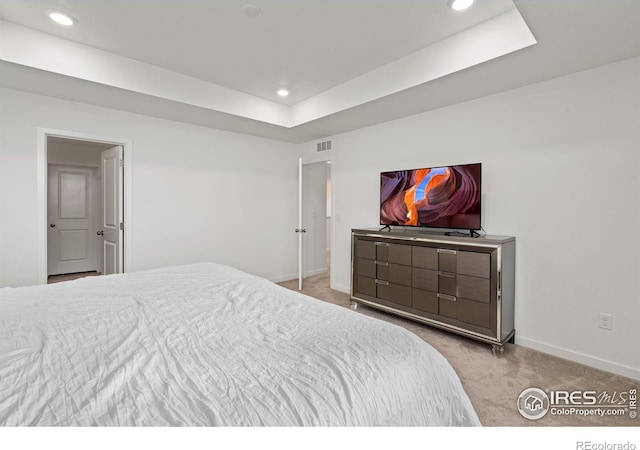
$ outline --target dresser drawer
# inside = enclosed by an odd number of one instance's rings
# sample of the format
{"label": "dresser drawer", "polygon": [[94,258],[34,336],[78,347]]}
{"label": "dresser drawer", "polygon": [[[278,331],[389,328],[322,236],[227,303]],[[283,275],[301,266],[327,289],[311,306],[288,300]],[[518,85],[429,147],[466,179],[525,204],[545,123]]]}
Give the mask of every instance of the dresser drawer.
{"label": "dresser drawer", "polygon": [[438,298],[436,292],[414,288],[412,291],[412,308],[429,313],[434,314],[438,314]]}
{"label": "dresser drawer", "polygon": [[377,297],[394,303],[400,305],[411,307],[412,290],[411,287],[382,281],[376,279],[377,289]]}
{"label": "dresser drawer", "polygon": [[491,324],[491,310],[489,304],[461,298],[457,298],[457,319],[463,322],[478,326],[485,328],[490,328]]}
{"label": "dresser drawer", "polygon": [[357,240],[356,245],[356,254],[357,258],[364,258],[372,260],[376,260],[376,249],[375,242],[366,240]]}
{"label": "dresser drawer", "polygon": [[412,286],[416,288],[430,291],[437,292],[438,290],[438,272],[435,270],[426,269],[417,267],[413,267],[412,272]]}
{"label": "dresser drawer", "polygon": [[375,279],[359,275],[356,279],[357,283],[355,290],[356,294],[361,294],[366,295],[372,297],[376,297],[377,292],[376,291],[376,286]]}
{"label": "dresser drawer", "polygon": [[490,276],[490,254],[486,253],[459,251],[457,254],[457,265],[456,272],[460,274],[478,277],[489,278]]}
{"label": "dresser drawer", "polygon": [[426,247],[419,247],[417,246],[412,248],[412,263],[413,267],[416,267],[434,270],[438,270],[438,252],[436,248]]}
{"label": "dresser drawer", "polygon": [[451,273],[456,273],[457,269],[457,251],[448,249],[437,249],[438,257],[438,270]]}
{"label": "dresser drawer", "polygon": [[375,250],[375,259],[379,261],[387,262],[406,265],[411,265],[411,246],[400,244],[393,244],[386,242],[374,242]]}
{"label": "dresser drawer", "polygon": [[367,277],[374,278],[376,277],[376,265],[374,260],[367,259],[363,258],[357,258],[357,266],[356,271],[358,275],[362,275]]}
{"label": "dresser drawer", "polygon": [[463,275],[457,275],[457,296],[486,303],[490,303],[490,280],[487,278],[481,278]]}
{"label": "dresser drawer", "polygon": [[375,259],[379,261],[383,261],[388,262],[389,258],[389,248],[390,244],[386,242],[375,242]]}
{"label": "dresser drawer", "polygon": [[411,267],[407,266],[377,261],[376,264],[376,277],[377,279],[410,286],[411,284]]}
{"label": "dresser drawer", "polygon": [[444,294],[441,293],[437,294],[438,302],[438,314],[442,316],[450,318],[457,319],[458,316],[457,309],[458,302],[456,297],[452,295]]}
{"label": "dresser drawer", "polygon": [[449,295],[454,296],[458,296],[457,285],[457,276],[455,273],[443,272],[438,272],[438,292]]}
{"label": "dresser drawer", "polygon": [[410,245],[394,244],[390,244],[389,247],[388,261],[391,263],[404,265],[409,266],[411,265],[412,252],[412,248]]}
{"label": "dresser drawer", "polygon": [[408,286],[411,286],[412,274],[410,266],[403,265],[397,264],[389,264],[388,269],[388,276],[386,280],[392,283],[400,284]]}

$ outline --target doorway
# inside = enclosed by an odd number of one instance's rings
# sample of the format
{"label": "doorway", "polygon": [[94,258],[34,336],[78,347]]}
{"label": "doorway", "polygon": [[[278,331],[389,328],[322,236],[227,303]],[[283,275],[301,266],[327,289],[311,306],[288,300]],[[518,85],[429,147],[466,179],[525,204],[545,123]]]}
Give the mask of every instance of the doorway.
{"label": "doorway", "polygon": [[[50,136],[47,139],[47,164],[48,168],[47,199],[47,220],[49,227],[47,234],[47,278],[49,283],[63,279],[66,280],[107,273],[119,272],[112,264],[104,264],[108,260],[103,243],[105,202],[108,198],[105,194],[103,156],[114,145],[106,143]],[[115,199],[121,202],[120,197],[116,195]]]}
{"label": "doorway", "polygon": [[321,284],[326,287],[330,287],[330,268],[332,240],[332,194],[331,190],[332,180],[332,170],[331,161],[324,161],[301,165],[301,199],[302,211],[301,215],[304,233],[302,233],[302,278],[314,277],[314,284]]}
{"label": "doorway", "polygon": [[[125,140],[47,129],[38,129],[38,198],[38,261],[37,284],[46,284],[53,275],[53,281],[73,279],[89,275],[124,272],[131,264],[131,249],[130,230],[124,227],[124,217],[131,218],[131,198],[130,179],[131,143]],[[118,212],[118,223],[112,226],[113,218],[112,210]],[[119,249],[115,263],[111,249],[115,246]],[[109,160],[114,150],[117,155],[117,165]],[[118,240],[112,241],[115,229]],[[110,179],[111,185],[104,183]]]}

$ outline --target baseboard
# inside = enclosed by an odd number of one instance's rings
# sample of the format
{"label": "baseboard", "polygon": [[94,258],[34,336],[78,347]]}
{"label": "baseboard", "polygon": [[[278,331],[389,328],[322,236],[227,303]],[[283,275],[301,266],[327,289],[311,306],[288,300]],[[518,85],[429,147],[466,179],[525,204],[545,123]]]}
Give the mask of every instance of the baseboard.
{"label": "baseboard", "polygon": [[327,269],[326,267],[324,268],[318,269],[306,272],[305,274],[305,278],[308,277],[312,276],[321,275],[327,273]]}
{"label": "baseboard", "polygon": [[280,276],[282,277],[269,278],[269,282],[270,281],[274,283],[279,283],[294,280],[295,280],[299,277],[295,274],[294,275]]}
{"label": "baseboard", "polygon": [[[288,281],[295,280],[299,277],[296,273],[291,275],[283,276],[281,277],[269,278],[269,280],[275,283],[279,283]],[[320,269],[308,272],[305,276],[305,278],[308,277],[312,276],[325,274],[327,271],[326,267],[325,269]]]}
{"label": "baseboard", "polygon": [[524,337],[519,337],[516,333],[516,338],[515,343],[519,345],[568,360],[582,364],[605,371],[633,379],[640,380],[640,369],[635,368],[599,358],[559,347]]}

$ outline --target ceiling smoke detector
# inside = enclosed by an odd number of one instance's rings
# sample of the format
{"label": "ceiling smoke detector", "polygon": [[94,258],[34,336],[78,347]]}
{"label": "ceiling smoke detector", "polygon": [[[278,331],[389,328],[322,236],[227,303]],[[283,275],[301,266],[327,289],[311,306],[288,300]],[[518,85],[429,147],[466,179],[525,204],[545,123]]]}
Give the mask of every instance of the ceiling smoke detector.
{"label": "ceiling smoke detector", "polygon": [[251,4],[247,4],[243,7],[243,11],[244,15],[250,18],[254,18],[260,16],[262,12],[262,10],[257,6]]}

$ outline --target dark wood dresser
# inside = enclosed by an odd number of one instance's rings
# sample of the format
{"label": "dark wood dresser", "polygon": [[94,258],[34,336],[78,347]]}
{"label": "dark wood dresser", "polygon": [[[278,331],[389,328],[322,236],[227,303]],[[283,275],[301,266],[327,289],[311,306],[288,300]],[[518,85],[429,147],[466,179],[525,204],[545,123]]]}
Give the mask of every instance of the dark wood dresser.
{"label": "dark wood dresser", "polygon": [[458,237],[427,233],[421,230],[393,231],[388,232],[368,229],[352,229],[352,257],[351,300],[354,310],[360,303],[491,344],[494,351],[503,352],[505,343],[514,338],[515,254],[515,238],[506,236]]}

